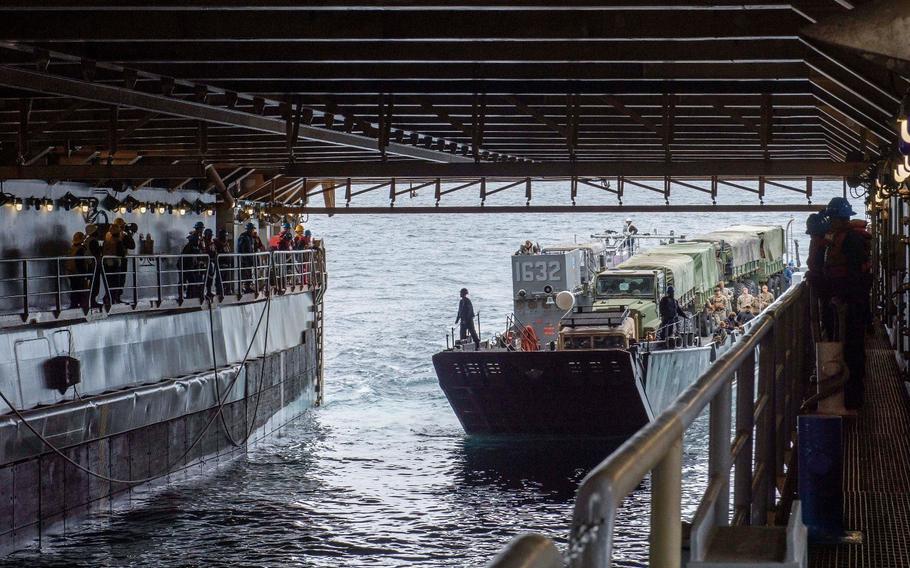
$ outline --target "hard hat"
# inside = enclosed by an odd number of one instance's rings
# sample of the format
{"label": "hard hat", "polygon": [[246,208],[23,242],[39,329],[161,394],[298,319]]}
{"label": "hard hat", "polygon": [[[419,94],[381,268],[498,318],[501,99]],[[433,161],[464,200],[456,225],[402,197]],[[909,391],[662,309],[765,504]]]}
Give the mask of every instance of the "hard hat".
{"label": "hard hat", "polygon": [[829,217],[840,218],[848,218],[856,214],[849,202],[845,197],[835,197],[829,202],[825,211]]}
{"label": "hard hat", "polygon": [[250,222],[246,224],[245,229],[246,231],[250,231],[255,229],[255,225],[251,222]]}
{"label": "hard hat", "polygon": [[121,217],[119,217],[114,220],[113,224],[121,227],[125,225],[126,224],[123,218]]}
{"label": "hard hat", "polygon": [[204,229],[205,227],[205,226],[203,222],[199,221],[200,222],[195,223],[194,228],[195,230]]}
{"label": "hard hat", "polygon": [[312,236],[312,232],[310,230],[306,230],[303,236],[310,237]]}
{"label": "hard hat", "polygon": [[297,224],[294,230],[296,234],[297,233],[300,234],[304,233],[304,226],[301,224]]}
{"label": "hard hat", "polygon": [[793,267],[797,266],[794,260],[790,260],[788,263],[788,266]]}
{"label": "hard hat", "polygon": [[626,218],[625,221],[625,223],[632,223],[632,219],[630,218]]}
{"label": "hard hat", "polygon": [[83,243],[86,237],[86,235],[82,232],[76,232],[73,236],[72,241],[74,245],[77,245]]}
{"label": "hard hat", "polygon": [[469,292],[467,288],[462,288],[460,291],[460,295],[464,296],[468,294]]}
{"label": "hard hat", "polygon": [[211,237],[213,234],[213,233],[212,229],[208,228],[206,228],[203,233],[203,235],[207,237]]}
{"label": "hard hat", "polygon": [[817,236],[826,234],[830,229],[830,221],[821,213],[812,213],[807,217],[806,224],[806,234]]}
{"label": "hard hat", "polygon": [[672,285],[668,285],[666,289],[668,295],[670,295],[675,293],[675,290],[673,286]]}
{"label": "hard hat", "polygon": [[282,223],[282,230],[290,230],[291,228],[291,227],[290,223],[286,222]]}
{"label": "hard hat", "polygon": [[91,236],[97,233],[98,227],[96,224],[90,224],[86,226],[85,233],[87,236]]}

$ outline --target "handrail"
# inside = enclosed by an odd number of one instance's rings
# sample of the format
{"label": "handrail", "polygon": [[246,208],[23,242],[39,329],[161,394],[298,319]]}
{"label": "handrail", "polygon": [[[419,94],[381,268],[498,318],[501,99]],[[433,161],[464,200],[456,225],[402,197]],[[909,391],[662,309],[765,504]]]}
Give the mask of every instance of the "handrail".
{"label": "handrail", "polygon": [[85,317],[91,308],[137,310],[181,306],[191,301],[200,304],[207,298],[217,297],[221,302],[230,297],[240,300],[248,293],[254,298],[273,293],[288,293],[320,289],[325,284],[324,263],[314,249],[298,251],[279,251],[243,254],[229,253],[220,255],[198,254],[176,254],[109,256],[76,256],[40,257],[0,260],[0,325],[14,325],[36,318],[47,320]]}
{"label": "handrail", "polygon": [[[677,568],[681,563],[681,466],[683,433],[710,404],[709,483],[696,516],[711,509],[715,524],[729,524],[729,490],[731,465],[736,464],[734,491],[734,522],[764,524],[775,503],[776,478],[784,473],[784,462],[809,372],[808,352],[806,288],[802,283],[788,290],[752,322],[752,327],[665,411],[635,434],[583,479],[575,502],[568,554],[569,564],[575,568],[610,567],[617,509],[648,473],[652,473],[650,566]],[[736,401],[736,434],[731,443],[732,385],[735,376],[738,383]],[[754,399],[756,356],[759,364],[759,399]],[[692,541],[701,537],[693,526]],[[700,548],[692,544],[693,556]],[[495,560],[490,566],[502,568]],[[756,456],[751,455],[754,440]]]}

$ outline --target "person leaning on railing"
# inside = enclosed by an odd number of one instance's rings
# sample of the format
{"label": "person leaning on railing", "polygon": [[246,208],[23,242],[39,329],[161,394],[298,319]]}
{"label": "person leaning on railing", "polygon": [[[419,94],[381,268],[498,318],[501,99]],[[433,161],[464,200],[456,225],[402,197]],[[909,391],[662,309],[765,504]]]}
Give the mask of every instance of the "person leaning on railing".
{"label": "person leaning on railing", "polygon": [[[217,294],[220,298],[224,298],[224,293],[221,272],[219,268],[217,256],[218,256],[212,229],[206,228],[203,232],[203,237],[200,246],[201,252],[208,255],[209,259],[206,269],[205,285],[206,296],[210,298]],[[214,293],[212,291],[214,282]]]}

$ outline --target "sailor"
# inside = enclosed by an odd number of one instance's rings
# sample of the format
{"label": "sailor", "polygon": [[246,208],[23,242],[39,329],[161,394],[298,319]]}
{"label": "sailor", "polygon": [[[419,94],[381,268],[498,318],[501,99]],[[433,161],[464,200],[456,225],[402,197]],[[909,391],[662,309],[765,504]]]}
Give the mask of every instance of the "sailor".
{"label": "sailor", "polygon": [[304,250],[308,248],[309,244],[305,237],[305,230],[303,224],[297,224],[294,230],[295,235],[293,241],[293,250]]}
{"label": "sailor", "polygon": [[475,348],[479,349],[480,341],[475,329],[474,322],[475,315],[472,303],[468,296],[469,292],[467,288],[460,289],[460,301],[457,315],[455,323],[460,325],[460,339],[465,339],[469,332],[475,344]]}
{"label": "sailor", "polygon": [[529,255],[533,254],[533,244],[531,240],[527,240],[520,246],[519,250],[514,254],[519,255]]}
{"label": "sailor", "polygon": [[797,268],[794,260],[789,260],[787,265],[784,269],[783,273],[784,283],[784,289],[789,288],[792,283],[792,277]]}
{"label": "sailor", "polygon": [[85,229],[85,246],[90,256],[94,258],[94,262],[91,287],[89,294],[89,308],[96,308],[100,306],[97,300],[102,278],[102,258],[103,254],[102,245],[98,233],[99,229],[96,224],[88,224]]}
{"label": "sailor", "polygon": [[68,253],[68,258],[65,264],[65,270],[68,276],[71,292],[69,309],[81,308],[86,309],[88,305],[89,283],[91,272],[89,265],[89,255],[85,242],[86,238],[84,232],[77,232],[73,235],[72,244]]}
{"label": "sailor", "polygon": [[737,312],[741,312],[749,310],[757,300],[751,293],[747,286],[743,286],[741,290],[740,294],[736,302],[737,308]]}
{"label": "sailor", "polygon": [[205,281],[206,294],[209,298],[213,297],[212,288],[214,282],[216,292],[220,297],[224,297],[221,273],[218,265],[217,258],[218,254],[212,229],[206,228],[203,232],[203,237],[200,246],[201,253],[209,255]]}
{"label": "sailor", "polygon": [[760,292],[757,299],[757,303],[759,311],[763,310],[769,306],[775,300],[774,294],[770,292],[767,284],[763,284]]}
{"label": "sailor", "polygon": [[249,255],[257,252],[253,238],[255,231],[255,225],[251,222],[246,224],[244,232],[238,237],[237,244],[237,252],[242,255],[240,258],[240,264],[242,268],[240,278],[243,288],[243,293],[253,293],[252,285],[253,271],[252,267],[255,265],[255,258]]}
{"label": "sailor", "polygon": [[635,239],[632,237],[639,232],[637,228],[633,223],[632,218],[626,218],[624,224],[623,233],[626,237],[627,241],[626,244],[629,249],[634,249]]}
{"label": "sailor", "polygon": [[658,339],[666,339],[677,334],[677,325],[679,321],[679,317],[688,318],[687,314],[681,309],[678,302],[675,298],[675,288],[671,285],[666,287],[666,295],[662,297],[659,303],[659,313],[661,321]]}
{"label": "sailor", "polygon": [[857,409],[862,406],[864,395],[863,379],[865,374],[865,325],[871,279],[864,277],[869,258],[864,237],[851,223],[850,219],[855,213],[846,198],[836,197],[829,202],[825,212],[831,220],[830,230],[826,237],[828,243],[824,259],[824,275],[830,287],[831,305],[842,316],[837,323],[839,340],[843,342],[844,360],[848,369],[848,380],[844,387],[845,407],[849,409]]}
{"label": "sailor", "polygon": [[107,284],[109,288],[110,299],[112,303],[119,303],[123,292],[128,268],[126,258],[128,250],[135,249],[135,241],[132,235],[135,225],[129,227],[122,218],[118,217],[110,227],[103,244],[102,250],[105,257],[104,264]]}
{"label": "sailor", "polygon": [[194,224],[193,230],[193,234],[195,234],[197,238],[197,242],[201,242],[203,238],[204,234],[205,226],[203,222],[199,221]]}
{"label": "sailor", "polygon": [[748,308],[740,311],[737,317],[737,323],[742,326],[750,321],[755,318],[755,314],[756,310],[755,306],[751,306]]}
{"label": "sailor", "polygon": [[200,241],[197,237],[195,230],[187,235],[187,242],[181,252],[181,257],[180,261],[182,281],[185,286],[185,297],[190,298],[200,298],[202,290],[200,284],[202,277],[202,273],[207,265],[207,261],[199,258],[195,255],[203,254]]}

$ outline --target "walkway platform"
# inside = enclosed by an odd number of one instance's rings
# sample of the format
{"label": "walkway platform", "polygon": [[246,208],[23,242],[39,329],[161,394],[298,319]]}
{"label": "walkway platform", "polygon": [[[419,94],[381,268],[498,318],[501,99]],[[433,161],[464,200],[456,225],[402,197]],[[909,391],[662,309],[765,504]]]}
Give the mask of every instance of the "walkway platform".
{"label": "walkway platform", "polygon": [[910,567],[910,410],[900,371],[883,329],[879,328],[867,341],[867,367],[865,404],[858,417],[846,419],[844,425],[845,460],[844,467],[844,501],[845,529],[863,532],[863,544],[810,545],[809,562],[811,568],[896,568]]}

